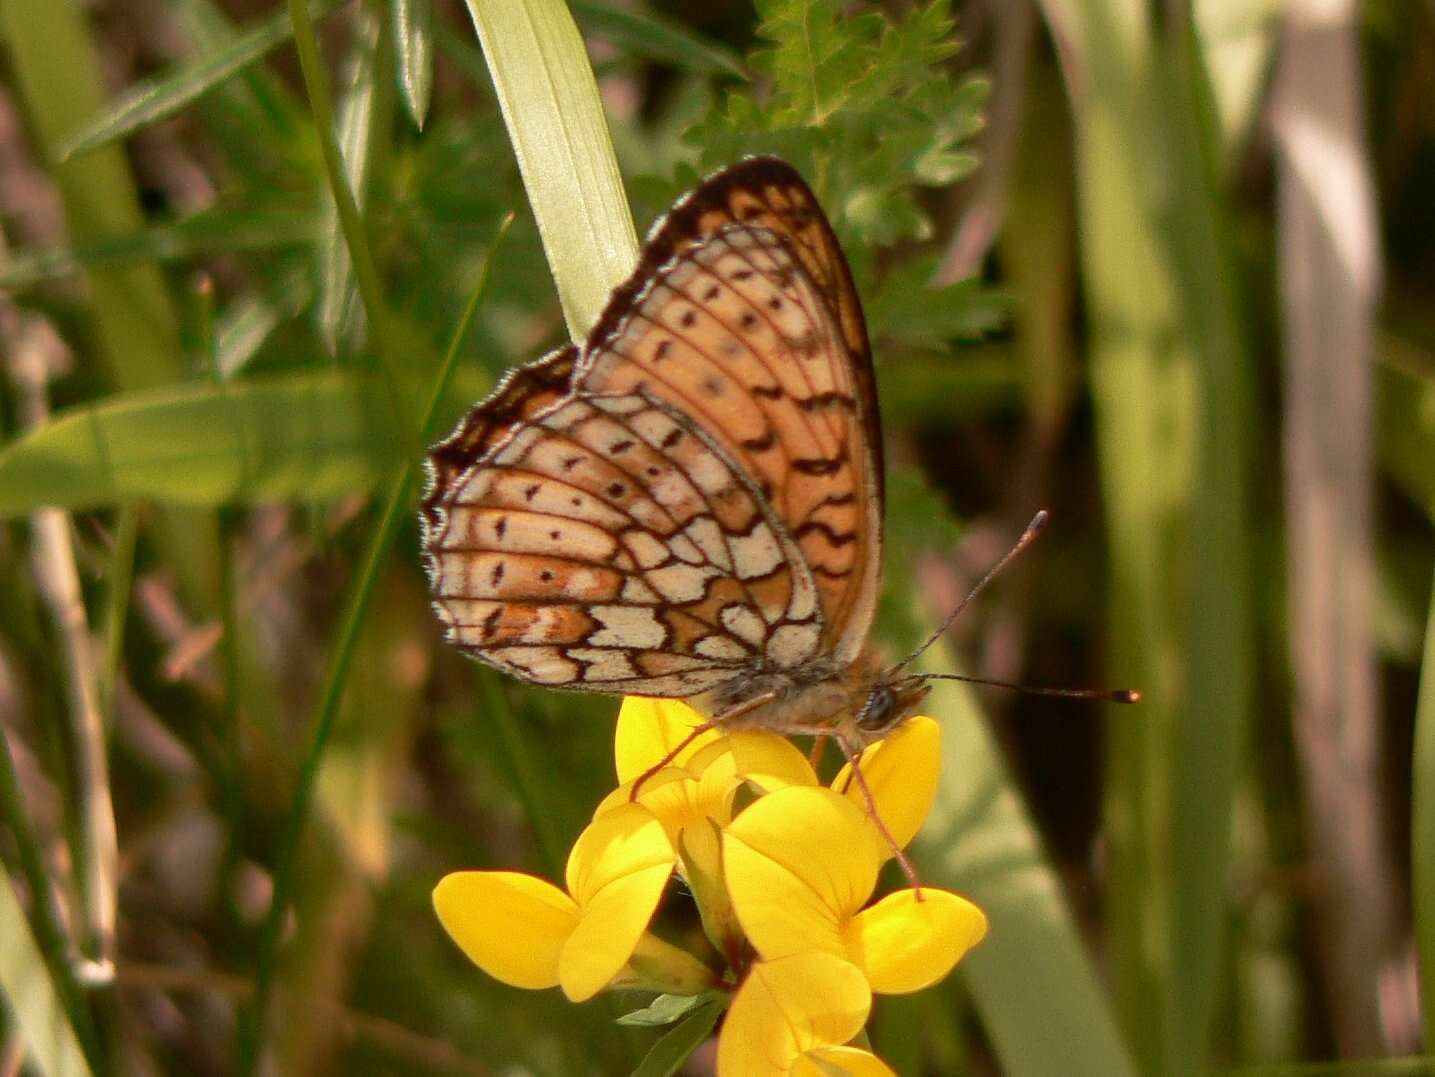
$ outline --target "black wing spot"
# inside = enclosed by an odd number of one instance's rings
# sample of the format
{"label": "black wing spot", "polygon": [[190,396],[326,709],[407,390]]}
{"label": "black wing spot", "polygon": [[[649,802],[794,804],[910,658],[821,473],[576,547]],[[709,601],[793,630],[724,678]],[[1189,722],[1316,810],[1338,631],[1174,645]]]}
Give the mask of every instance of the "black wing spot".
{"label": "black wing spot", "polygon": [[768,306],[775,311],[781,310],[784,304],[780,296],[773,294],[767,301]]}
{"label": "black wing spot", "polygon": [[577,455],[565,458],[560,465],[565,472],[570,471],[582,462],[582,457]]}
{"label": "black wing spot", "polygon": [[843,465],[845,459],[841,456],[829,458],[798,458],[793,460],[791,466],[800,473],[811,476],[823,476],[835,474]]}
{"label": "black wing spot", "polygon": [[502,539],[506,533],[507,525],[507,517],[501,517],[495,522],[494,529],[495,535],[498,539]]}
{"label": "black wing spot", "polygon": [[757,316],[750,311],[746,311],[740,318],[740,326],[744,329],[750,330],[756,326],[758,322]]}
{"label": "black wing spot", "polygon": [[688,309],[680,316],[680,324],[685,328],[690,328],[694,326],[696,322],[696,312],[692,309]]}
{"label": "black wing spot", "polygon": [[669,338],[660,341],[655,350],[653,356],[654,363],[668,358],[671,350],[672,342]]}
{"label": "black wing spot", "polygon": [[753,394],[760,398],[770,400],[777,400],[782,398],[785,394],[783,389],[780,385],[764,386],[760,385],[753,388]]}
{"label": "black wing spot", "polygon": [[485,618],[482,624],[482,638],[487,639],[491,637],[495,632],[502,613],[502,607],[495,607]]}
{"label": "black wing spot", "polygon": [[717,397],[723,395],[723,385],[722,380],[714,376],[708,376],[703,381],[702,385],[704,390],[713,397]]}
{"label": "black wing spot", "polygon": [[776,434],[774,428],[768,427],[761,437],[745,439],[738,443],[743,449],[754,452],[763,452],[772,449],[776,442]]}
{"label": "black wing spot", "polygon": [[493,568],[490,574],[490,582],[491,586],[497,587],[504,576],[506,569],[505,562],[499,561]]}
{"label": "black wing spot", "polygon": [[524,489],[523,495],[526,502],[531,502],[541,489],[541,483],[535,483],[528,486]]}
{"label": "black wing spot", "polygon": [[744,281],[750,279],[754,274],[753,270],[744,268],[736,271],[731,275],[731,279],[735,281]]}
{"label": "black wing spot", "polygon": [[578,496],[573,496],[570,500],[571,505],[576,508],[581,508],[582,504],[582,498]]}
{"label": "black wing spot", "polygon": [[712,283],[705,291],[703,297],[705,301],[710,301],[714,299],[718,296],[720,290],[718,285]]}
{"label": "black wing spot", "polygon": [[549,531],[550,539],[557,541],[561,538],[561,531],[556,529]]}
{"label": "black wing spot", "polygon": [[662,469],[655,465],[649,465],[646,469],[646,474],[651,477],[656,477],[662,474]]}
{"label": "black wing spot", "polygon": [[540,580],[544,582],[551,582],[555,576],[551,570],[543,569],[540,574]]}
{"label": "black wing spot", "polygon": [[622,454],[633,447],[635,443],[632,439],[624,439],[612,443],[609,447],[609,452],[614,455]]}
{"label": "black wing spot", "polygon": [[623,495],[626,488],[621,482],[612,482],[606,489],[607,494],[611,497],[616,498]]}
{"label": "black wing spot", "polygon": [[681,428],[674,427],[662,440],[660,444],[663,449],[670,449],[680,441],[683,435]]}
{"label": "black wing spot", "polygon": [[828,543],[835,547],[840,547],[856,541],[856,533],[852,531],[838,531],[823,521],[809,520],[798,527],[792,532],[793,538],[799,540],[810,534],[819,533],[823,535]]}

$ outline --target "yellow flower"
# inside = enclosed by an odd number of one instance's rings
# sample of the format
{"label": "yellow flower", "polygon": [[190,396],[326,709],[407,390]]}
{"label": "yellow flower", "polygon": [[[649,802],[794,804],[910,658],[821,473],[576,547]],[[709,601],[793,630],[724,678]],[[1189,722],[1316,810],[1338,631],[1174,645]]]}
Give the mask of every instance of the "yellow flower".
{"label": "yellow flower", "polygon": [[620,786],[595,809],[595,820],[631,801],[634,782],[643,778],[636,801],[660,820],[680,858],[679,868],[697,900],[706,934],[720,953],[735,949],[741,941],[722,880],[720,832],[732,819],[732,807],[738,789],[747,782],[764,791],[792,784],[815,785],[817,779],[805,757],[785,738],[758,730],[723,735],[712,729],[699,735],[660,770],[651,771],[705,719],[682,702],[631,697],[624,700],[615,735],[615,755]]}
{"label": "yellow flower", "polygon": [[793,784],[815,785],[817,780],[805,757],[786,738],[760,731],[746,731],[728,735],[711,730],[699,735],[663,769],[650,773],[704,718],[682,702],[631,697],[624,700],[615,735],[615,753],[620,786],[597,807],[595,818],[631,800],[633,782],[646,775],[636,800],[661,820],[674,847],[682,853],[686,865],[702,875],[716,877],[721,869],[717,830],[731,821],[733,800],[739,787],[746,781],[765,791]]}
{"label": "yellow flower", "polygon": [[858,1035],[866,1021],[871,1007],[871,991],[861,970],[845,960],[823,952],[807,952],[754,964],[731,1004],[718,1042],[717,1077],[817,1077],[838,1072],[860,1077],[891,1077],[892,1071],[870,1052],[844,1045]]}
{"label": "yellow flower", "polygon": [[666,991],[694,993],[712,984],[712,974],[695,959],[645,933],[675,864],[675,854],[662,823],[640,804],[625,804],[595,820],[576,841],[566,867],[566,892],[543,880],[522,873],[466,871],[445,876],[432,896],[440,922],[469,958],[495,978],[513,986],[536,989],[560,986],[569,999],[582,1002],[607,986],[649,984]]}
{"label": "yellow flower", "polygon": [[919,990],[941,979],[986,932],[986,918],[976,906],[953,892],[929,887],[896,891],[866,909],[884,858],[875,841],[852,841],[854,833],[868,833],[865,813],[851,800],[828,789],[792,786],[769,794],[749,806],[726,829],[723,843],[726,884],[740,924],[758,954],[766,961],[817,951],[842,958],[861,969],[874,992],[899,993]]}

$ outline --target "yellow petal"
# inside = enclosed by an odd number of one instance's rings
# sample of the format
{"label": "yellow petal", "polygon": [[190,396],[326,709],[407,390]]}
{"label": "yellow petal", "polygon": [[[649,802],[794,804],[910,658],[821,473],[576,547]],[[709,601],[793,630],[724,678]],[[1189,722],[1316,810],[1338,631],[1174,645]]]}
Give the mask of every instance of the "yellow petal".
{"label": "yellow petal", "polygon": [[[678,701],[627,697],[622,704],[615,734],[615,758],[619,784],[630,781],[658,763],[705,719],[690,707]],[[672,762],[681,765],[695,752],[720,735],[715,730],[697,736]]]}
{"label": "yellow petal", "polygon": [[491,976],[511,986],[533,989],[551,988],[559,983],[559,954],[578,923],[578,910],[570,896],[548,882],[522,873],[469,871],[450,874],[440,881],[433,893],[434,906],[441,924],[468,957]]}
{"label": "yellow petal", "polygon": [[866,1021],[871,1005],[870,991],[860,969],[841,959],[825,953],[807,953],[754,964],[731,1004],[718,1042],[717,1077],[785,1077],[799,1057],[811,1048],[842,1044],[855,1037]]}
{"label": "yellow petal", "polygon": [[[936,792],[940,768],[940,725],[930,717],[915,716],[904,723],[892,734],[867,748],[860,757],[860,765],[883,822],[899,846],[904,848],[917,833],[930,811]],[[851,779],[851,764],[844,766],[833,783],[833,788],[841,791],[866,813],[866,803],[859,784]],[[872,832],[884,861],[892,855],[891,847],[874,827]]]}
{"label": "yellow petal", "polygon": [[921,901],[916,900],[916,891],[908,889],[893,893],[857,915],[844,931],[848,958],[864,970],[874,993],[903,993],[919,990],[943,979],[961,957],[987,933],[987,918],[975,904],[950,891],[923,887]]}
{"label": "yellow petal", "polygon": [[817,785],[817,777],[807,757],[784,737],[758,730],[735,732],[728,737],[737,773],[742,778],[753,783],[767,793],[790,785],[813,786]]}
{"label": "yellow petal", "polygon": [[627,964],[655,912],[671,871],[671,861],[633,871],[611,881],[590,896],[582,907],[581,918],[562,949],[558,964],[559,985],[570,1000],[577,1002],[586,1000],[603,989]]}
{"label": "yellow petal", "polygon": [[896,1077],[894,1071],[872,1053],[855,1047],[845,1046],[830,1046],[811,1049],[802,1055],[788,1072],[793,1077],[831,1077],[835,1074],[841,1074],[847,1077]]}
{"label": "yellow petal", "polygon": [[844,954],[842,931],[848,919],[866,902],[875,883],[879,859],[865,833],[864,815],[844,798],[822,787],[792,786],[765,796],[744,810],[723,835],[723,865],[728,890],[742,928],[758,953],[768,960],[810,950]]}
{"label": "yellow petal", "polygon": [[748,848],[786,868],[813,890],[827,907],[843,919],[860,909],[871,895],[882,860],[869,842],[858,840],[869,825],[862,810],[843,797],[824,787],[789,786],[764,796],[745,809],[729,826],[728,833]]}
{"label": "yellow petal", "polygon": [[586,907],[597,893],[618,879],[662,866],[670,870],[676,859],[673,847],[660,820],[641,804],[628,803],[619,805],[595,819],[581,834],[571,850],[566,871],[567,889],[581,909]]}

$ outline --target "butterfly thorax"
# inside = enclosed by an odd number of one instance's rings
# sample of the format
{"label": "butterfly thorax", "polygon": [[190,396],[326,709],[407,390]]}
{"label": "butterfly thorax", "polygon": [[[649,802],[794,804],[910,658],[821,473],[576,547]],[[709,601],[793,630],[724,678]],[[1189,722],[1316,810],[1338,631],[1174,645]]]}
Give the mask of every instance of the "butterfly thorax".
{"label": "butterfly thorax", "polygon": [[927,692],[920,678],[905,676],[894,678],[883,670],[869,647],[854,662],[844,664],[823,655],[793,667],[764,669],[730,679],[691,703],[711,717],[733,716],[722,721],[724,730],[763,729],[785,734],[841,735],[857,748],[879,739],[912,714]]}

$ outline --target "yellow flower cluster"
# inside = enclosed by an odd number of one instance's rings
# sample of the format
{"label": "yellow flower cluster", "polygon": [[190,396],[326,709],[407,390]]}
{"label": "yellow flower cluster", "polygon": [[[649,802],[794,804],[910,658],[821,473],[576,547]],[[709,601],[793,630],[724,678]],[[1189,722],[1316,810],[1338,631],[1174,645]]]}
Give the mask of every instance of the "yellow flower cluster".
{"label": "yellow flower cluster", "polygon": [[[558,987],[576,1003],[607,989],[637,989],[687,997],[715,993],[729,1000],[717,1050],[719,1077],[846,1073],[861,1077],[892,1073],[882,1060],[856,1044],[871,1010],[872,994],[913,992],[940,980],[987,931],[980,909],[953,892],[929,887],[899,890],[869,905],[881,867],[894,851],[872,822],[847,767],[825,788],[805,756],[784,738],[760,731],[701,735],[661,769],[644,778],[634,798],[633,783],[668,755],[702,719],[682,703],[631,698],[624,702],[615,739],[619,788],[603,801],[570,852],[564,889],[523,873],[466,871],[448,875],[434,889],[435,908],[445,929],[474,962],[498,980],[524,989]],[[938,778],[939,728],[931,718],[916,717],[864,753],[859,763],[887,829],[900,846],[911,840],[930,810]],[[675,869],[694,897],[711,950],[698,957],[647,931]]]}

